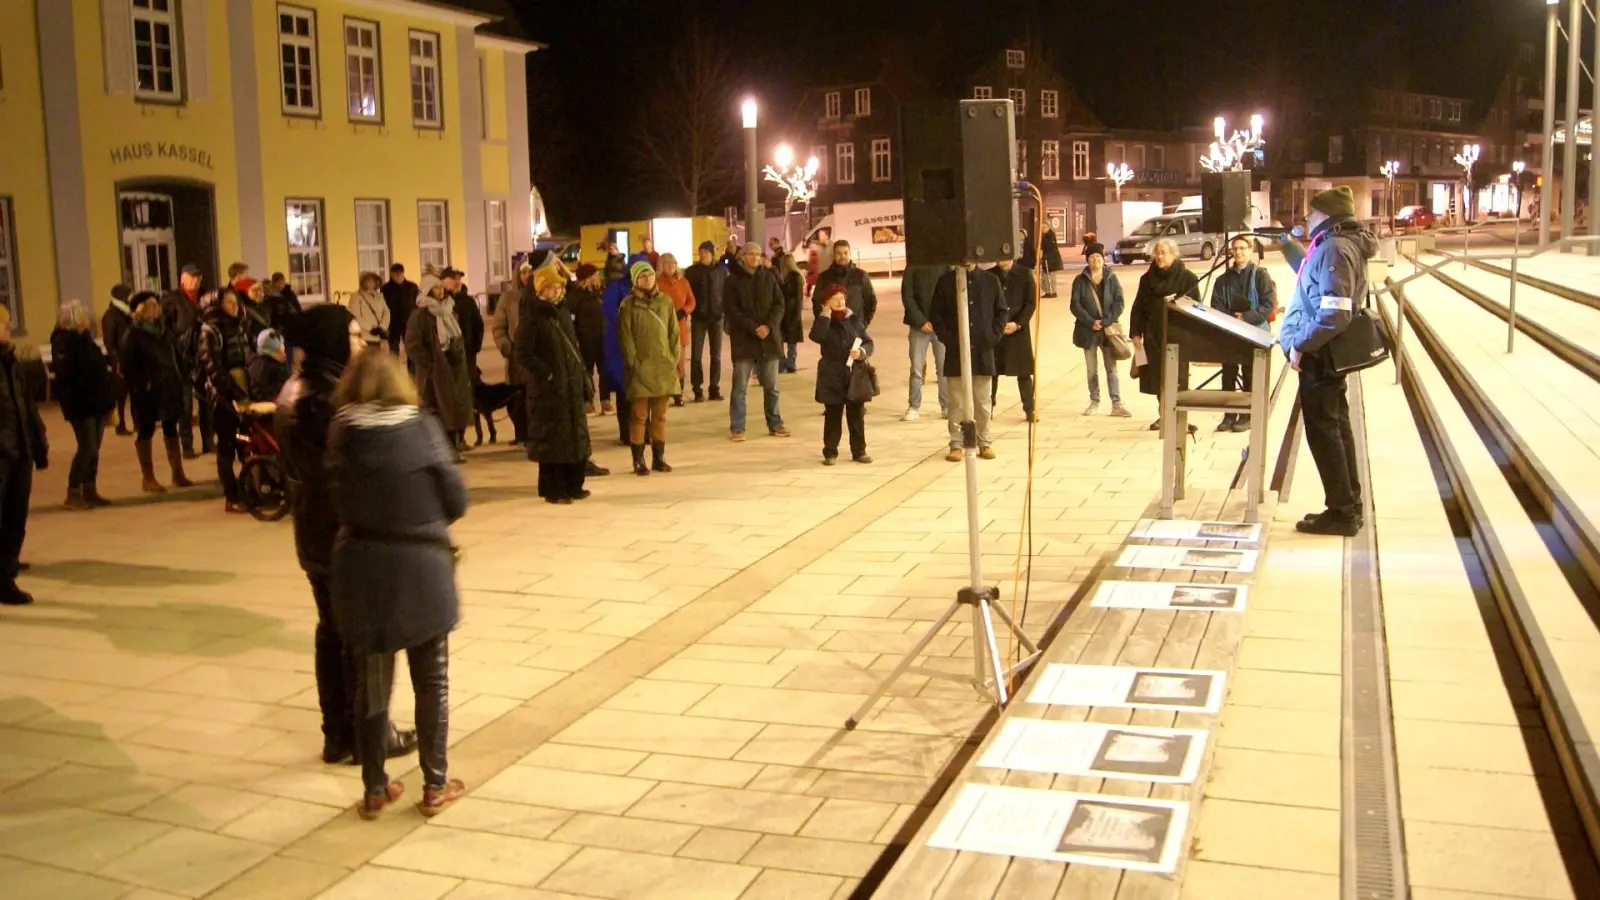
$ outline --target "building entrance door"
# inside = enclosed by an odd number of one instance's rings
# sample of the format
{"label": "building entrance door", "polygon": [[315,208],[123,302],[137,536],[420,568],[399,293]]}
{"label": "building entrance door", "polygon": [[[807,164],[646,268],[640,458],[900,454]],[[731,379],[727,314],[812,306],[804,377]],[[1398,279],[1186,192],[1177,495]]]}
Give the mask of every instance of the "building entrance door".
{"label": "building entrance door", "polygon": [[121,214],[124,280],[136,290],[169,291],[176,287],[174,261],[176,238],[173,226],[173,203],[171,197],[163,194],[127,191],[120,194],[119,203]]}

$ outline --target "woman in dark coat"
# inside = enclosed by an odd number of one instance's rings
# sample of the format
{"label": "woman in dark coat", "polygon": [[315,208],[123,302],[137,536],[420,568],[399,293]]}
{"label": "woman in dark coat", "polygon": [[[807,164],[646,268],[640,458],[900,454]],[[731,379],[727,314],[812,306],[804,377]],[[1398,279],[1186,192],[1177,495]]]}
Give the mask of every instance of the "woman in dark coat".
{"label": "woman in dark coat", "polygon": [[848,421],[850,447],[853,461],[864,464],[873,462],[866,450],[864,427],[864,402],[852,402],[849,397],[852,363],[871,356],[873,343],[862,319],[849,309],[847,290],[843,284],[833,282],[825,288],[822,312],[814,321],[809,338],[822,347],[818,365],[815,399],[824,406],[824,432],[823,465],[835,465],[841,433],[841,418]]}
{"label": "woman in dark coat", "polygon": [[147,493],[160,493],[166,490],[155,477],[152,440],[158,423],[162,432],[173,485],[186,488],[194,483],[184,474],[180,435],[181,421],[188,413],[184,390],[188,372],[180,363],[178,344],[166,323],[158,294],[146,291],[135,295],[132,300],[133,324],[126,333],[119,355],[123,376],[129,392],[130,406],[135,423],[135,446],[142,473],[142,490]]}
{"label": "woman in dark coat", "polygon": [[785,354],[780,360],[780,370],[796,374],[798,346],[805,338],[802,317],[802,307],[805,291],[805,276],[799,269],[792,254],[782,254],[778,264],[779,284],[784,297],[784,313],[782,323],[782,337],[785,344]]}
{"label": "woman in dark coat", "polygon": [[333,607],[339,633],[359,662],[358,735],[364,792],[360,816],[371,820],[403,794],[402,784],[388,779],[384,766],[391,730],[388,712],[396,651],[405,650],[414,691],[420,765],[424,784],[420,810],[426,817],[438,814],[463,794],[464,784],[447,776],[448,636],[460,620],[453,547],[447,526],[464,515],[469,501],[455,462],[455,448],[435,419],[418,410],[416,390],[404,367],[391,354],[373,353],[358,355],[342,376],[335,397],[339,407],[328,436],[328,487],[340,527],[333,551]]}
{"label": "woman in dark coat", "polygon": [[1034,361],[1030,326],[1037,306],[1033,270],[1006,260],[996,266],[996,274],[1004,285],[1007,302],[1006,319],[999,345],[996,350],[996,375],[991,384],[991,403],[997,402],[999,376],[1017,377],[1025,417],[1030,421],[1037,421],[1035,404]]}
{"label": "woman in dark coat", "polygon": [[421,408],[433,414],[447,434],[458,435],[472,423],[473,409],[467,346],[462,327],[453,312],[454,301],[445,291],[443,284],[437,276],[428,273],[421,278],[416,308],[409,319],[405,341],[407,360],[415,369],[415,380],[420,394]]}
{"label": "woman in dark coat", "polygon": [[64,417],[73,429],[77,447],[68,474],[67,508],[81,510],[110,504],[96,490],[99,455],[107,415],[114,407],[111,364],[91,335],[89,310],[79,301],[70,301],[60,308],[57,326],[50,337],[56,394]]}
{"label": "woman in dark coat", "polygon": [[535,271],[532,291],[524,297],[515,344],[520,365],[527,371],[527,459],[539,463],[538,494],[551,504],[568,504],[591,495],[583,486],[591,449],[585,408],[593,396],[593,384],[589,377],[571,314],[562,305],[567,281],[559,268],[546,266]]}
{"label": "woman in dark coat", "polygon": [[[1135,347],[1135,366],[1132,374],[1139,378],[1140,393],[1160,396],[1163,382],[1163,360],[1165,355],[1164,314],[1166,298],[1170,296],[1185,296],[1199,302],[1199,279],[1181,262],[1175,242],[1163,238],[1153,246],[1151,266],[1141,277],[1130,315],[1129,336]],[[1178,377],[1179,390],[1188,389],[1188,365],[1181,365]],[[1142,366],[1137,363],[1138,353],[1142,348],[1146,361]],[[1160,430],[1160,418],[1149,429]]]}
{"label": "woman in dark coat", "polygon": [[250,401],[248,369],[253,347],[247,336],[244,314],[236,293],[226,287],[203,315],[199,359],[205,382],[206,399],[211,405],[211,422],[215,437],[217,473],[224,492],[226,512],[245,513],[249,510],[241,503],[235,466],[240,420],[238,407]]}
{"label": "woman in dark coat", "polygon": [[10,310],[0,305],[0,605],[19,606],[33,603],[33,597],[18,586],[15,580],[21,568],[20,555],[24,542],[34,470],[44,471],[48,466],[48,443],[46,430],[34,399],[42,388],[43,367],[34,348],[26,348],[20,354],[12,342]]}
{"label": "woman in dark coat", "polygon": [[1099,413],[1100,395],[1099,369],[1103,365],[1106,375],[1113,416],[1126,418],[1131,415],[1122,402],[1116,359],[1102,333],[1105,328],[1117,324],[1124,310],[1125,300],[1118,278],[1105,267],[1105,248],[1096,242],[1086,249],[1087,267],[1074,278],[1071,289],[1069,307],[1074,317],[1073,344],[1084,351],[1087,385],[1090,401],[1084,415],[1095,415]]}

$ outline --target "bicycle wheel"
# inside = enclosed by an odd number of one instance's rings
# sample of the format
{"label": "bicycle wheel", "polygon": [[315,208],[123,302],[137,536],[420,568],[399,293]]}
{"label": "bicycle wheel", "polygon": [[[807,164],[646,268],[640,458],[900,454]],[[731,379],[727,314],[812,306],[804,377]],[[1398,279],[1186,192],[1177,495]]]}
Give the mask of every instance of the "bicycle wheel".
{"label": "bicycle wheel", "polygon": [[241,498],[253,516],[260,521],[270,522],[280,520],[289,510],[287,483],[277,458],[268,456],[258,456],[247,460],[241,470],[239,478]]}

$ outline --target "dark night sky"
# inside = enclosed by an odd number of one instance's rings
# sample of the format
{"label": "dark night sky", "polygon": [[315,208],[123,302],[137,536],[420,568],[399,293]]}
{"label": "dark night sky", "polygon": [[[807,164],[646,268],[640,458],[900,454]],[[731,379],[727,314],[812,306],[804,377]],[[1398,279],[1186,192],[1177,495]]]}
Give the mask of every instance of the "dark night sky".
{"label": "dark night sky", "polygon": [[1393,84],[1402,76],[1417,90],[1474,94],[1501,75],[1515,48],[1513,35],[1540,44],[1544,5],[1533,0],[1309,0],[1297,3],[1256,0],[1126,0],[1089,3],[1066,0],[864,0],[852,3],[739,3],[739,14],[716,16],[733,5],[691,0],[663,2],[509,0],[528,35],[550,47],[529,57],[531,122],[535,182],[546,195],[557,230],[572,235],[580,223],[653,214],[674,196],[633,172],[625,152],[633,116],[692,21],[719,37],[739,58],[737,93],[754,92],[775,113],[791,107],[806,84],[872,78],[885,44],[899,41],[930,56],[929,66],[958,76],[1031,26],[1050,48],[1058,67],[1092,109],[1112,127],[1165,127],[1206,124],[1212,115],[1267,103],[1280,80],[1351,79],[1368,84]]}

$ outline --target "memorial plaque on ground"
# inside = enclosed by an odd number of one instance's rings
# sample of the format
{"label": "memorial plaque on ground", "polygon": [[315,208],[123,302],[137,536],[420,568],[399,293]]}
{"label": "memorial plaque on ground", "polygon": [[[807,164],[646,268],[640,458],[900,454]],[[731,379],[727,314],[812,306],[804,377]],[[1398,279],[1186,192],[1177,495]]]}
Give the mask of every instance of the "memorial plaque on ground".
{"label": "memorial plaque on ground", "polygon": [[940,848],[1170,874],[1175,871],[1188,816],[1188,803],[1094,795],[970,783],[964,786],[927,844]]}
{"label": "memorial plaque on ground", "polygon": [[1142,545],[1126,545],[1118,557],[1114,565],[1129,568],[1160,569],[1200,569],[1246,573],[1253,572],[1259,553],[1254,550],[1215,549]]}
{"label": "memorial plaque on ground", "polygon": [[1021,718],[1006,719],[996,737],[979,761],[979,766],[1059,774],[1169,783],[1191,783],[1196,777],[1207,737],[1203,730],[1171,729]]}
{"label": "memorial plaque on ground", "polygon": [[1151,540],[1260,542],[1261,524],[1184,520],[1141,519],[1130,534],[1131,538]]}
{"label": "memorial plaque on ground", "polygon": [[1063,664],[1049,664],[1039,676],[1026,701],[1031,703],[1067,706],[1171,709],[1176,711],[1215,713],[1220,709],[1226,677],[1224,672],[1212,670],[1187,670]]}
{"label": "memorial plaque on ground", "polygon": [[1210,585],[1158,582],[1105,581],[1099,584],[1090,606],[1116,608],[1161,610],[1165,609],[1225,612],[1240,612],[1245,611],[1249,588],[1242,585]]}

